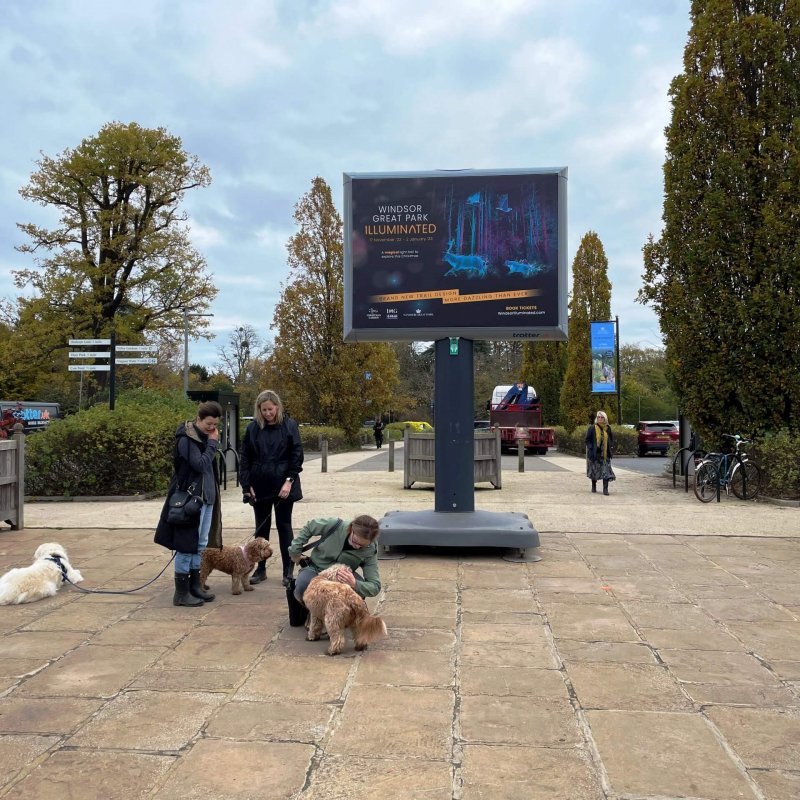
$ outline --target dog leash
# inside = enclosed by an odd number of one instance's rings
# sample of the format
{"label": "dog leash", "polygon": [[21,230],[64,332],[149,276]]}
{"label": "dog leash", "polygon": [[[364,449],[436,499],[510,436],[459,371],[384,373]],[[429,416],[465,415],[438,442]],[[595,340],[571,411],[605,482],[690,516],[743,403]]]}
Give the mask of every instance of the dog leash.
{"label": "dog leash", "polygon": [[62,562],[60,556],[53,554],[46,559],[57,564],[61,571],[62,575],[62,582],[68,583],[82,593],[95,594],[129,594],[140,590],[148,586],[157,580],[166,570],[178,554],[174,551],[172,556],[161,571],[152,579],[144,584],[133,589],[121,590],[87,589],[77,585],[68,578],[66,566]]}

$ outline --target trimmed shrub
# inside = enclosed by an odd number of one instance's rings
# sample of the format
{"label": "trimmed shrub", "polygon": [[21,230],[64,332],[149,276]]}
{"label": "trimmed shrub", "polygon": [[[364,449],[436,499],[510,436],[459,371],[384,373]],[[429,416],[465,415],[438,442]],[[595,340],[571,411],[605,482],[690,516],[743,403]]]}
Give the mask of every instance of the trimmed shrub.
{"label": "trimmed shrub", "polygon": [[299,428],[301,436],[301,440],[304,452],[319,452],[321,439],[328,439],[328,452],[344,452],[352,449],[344,431],[340,428],[329,426],[304,425]]}
{"label": "trimmed shrub", "polygon": [[766,484],[762,488],[762,495],[775,498],[794,500],[800,500],[800,435],[791,433],[787,428],[768,435],[746,448],[750,458],[760,466]]}
{"label": "trimmed shrub", "polygon": [[138,390],[121,394],[114,411],[101,404],[54,422],[26,440],[26,494],[37,496],[92,496],[133,495],[165,491],[172,473],[172,457],[175,430],[180,423],[195,416],[196,404],[188,400],[180,393],[163,395],[150,390]]}
{"label": "trimmed shrub", "polygon": [[[570,433],[562,426],[554,427],[555,435],[555,443],[558,448],[559,452],[564,452],[579,456],[585,456],[585,438],[587,426],[577,427]],[[631,429],[612,425],[612,431],[614,439],[614,456],[620,456],[634,455],[637,451],[637,432]]]}

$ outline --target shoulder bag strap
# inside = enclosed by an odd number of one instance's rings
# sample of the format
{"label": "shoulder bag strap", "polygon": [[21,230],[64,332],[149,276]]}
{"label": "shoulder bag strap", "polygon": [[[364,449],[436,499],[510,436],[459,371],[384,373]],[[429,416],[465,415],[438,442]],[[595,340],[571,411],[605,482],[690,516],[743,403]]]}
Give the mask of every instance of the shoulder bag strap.
{"label": "shoulder bag strap", "polygon": [[305,545],[301,549],[302,552],[313,549],[331,535],[342,522],[341,518],[337,518],[337,520],[330,525],[320,534],[320,538],[313,542]]}

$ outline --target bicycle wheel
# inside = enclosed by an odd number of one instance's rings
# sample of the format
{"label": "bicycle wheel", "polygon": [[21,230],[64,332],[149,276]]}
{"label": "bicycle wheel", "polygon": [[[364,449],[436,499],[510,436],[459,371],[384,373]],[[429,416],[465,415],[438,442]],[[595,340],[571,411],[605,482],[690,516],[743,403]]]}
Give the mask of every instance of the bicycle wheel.
{"label": "bicycle wheel", "polygon": [[718,473],[717,466],[713,463],[708,461],[704,461],[695,469],[694,484],[694,491],[697,498],[702,502],[708,503],[715,499],[717,495]]}
{"label": "bicycle wheel", "polygon": [[735,465],[731,478],[731,487],[736,497],[740,499],[747,500],[755,499],[758,495],[761,489],[761,472],[759,467],[753,462],[745,461]]}

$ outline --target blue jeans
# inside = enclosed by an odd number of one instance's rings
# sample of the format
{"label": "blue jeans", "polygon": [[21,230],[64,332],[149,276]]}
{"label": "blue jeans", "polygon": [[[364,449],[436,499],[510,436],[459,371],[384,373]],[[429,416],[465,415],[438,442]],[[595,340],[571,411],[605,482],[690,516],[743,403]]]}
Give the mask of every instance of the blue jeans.
{"label": "blue jeans", "polygon": [[213,513],[213,505],[204,504],[201,509],[199,520],[199,530],[198,551],[196,554],[186,553],[177,553],[175,560],[175,574],[188,574],[191,569],[199,569],[200,567],[202,553],[208,543],[209,535]]}

